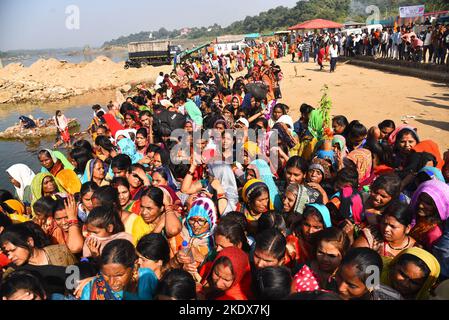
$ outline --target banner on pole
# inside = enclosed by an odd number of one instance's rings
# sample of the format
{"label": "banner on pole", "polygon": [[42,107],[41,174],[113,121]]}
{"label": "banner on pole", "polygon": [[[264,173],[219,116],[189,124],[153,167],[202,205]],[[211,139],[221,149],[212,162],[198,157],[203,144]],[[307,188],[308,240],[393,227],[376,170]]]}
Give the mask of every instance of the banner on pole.
{"label": "banner on pole", "polygon": [[419,5],[415,6],[399,7],[399,14],[400,18],[409,18],[423,16],[425,11],[425,5]]}

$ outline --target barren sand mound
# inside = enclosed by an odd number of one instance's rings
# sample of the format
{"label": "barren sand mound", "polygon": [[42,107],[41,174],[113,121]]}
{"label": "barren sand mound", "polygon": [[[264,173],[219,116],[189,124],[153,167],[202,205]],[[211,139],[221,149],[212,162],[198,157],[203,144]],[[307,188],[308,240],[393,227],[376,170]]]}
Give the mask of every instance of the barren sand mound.
{"label": "barren sand mound", "polygon": [[0,103],[38,102],[54,101],[97,90],[118,88],[128,84],[134,84],[142,82],[150,83],[155,81],[157,76],[160,71],[167,73],[171,71],[171,66],[152,67],[150,66],[138,69],[124,69],[124,63],[116,63],[105,56],[98,56],[95,60],[89,63],[85,62],[75,64],[64,62],[54,59],[40,59],[33,64],[28,69],[19,64],[11,64],[0,70]]}
{"label": "barren sand mound", "polygon": [[19,63],[12,63],[7,65],[2,69],[0,69],[0,77],[4,77],[9,74],[14,74],[22,71],[24,68],[23,64]]}
{"label": "barren sand mound", "polygon": [[28,71],[32,73],[34,72],[38,72],[44,70],[50,70],[57,69],[63,65],[63,63],[53,58],[49,58],[51,59],[40,59],[38,60],[28,68]]}

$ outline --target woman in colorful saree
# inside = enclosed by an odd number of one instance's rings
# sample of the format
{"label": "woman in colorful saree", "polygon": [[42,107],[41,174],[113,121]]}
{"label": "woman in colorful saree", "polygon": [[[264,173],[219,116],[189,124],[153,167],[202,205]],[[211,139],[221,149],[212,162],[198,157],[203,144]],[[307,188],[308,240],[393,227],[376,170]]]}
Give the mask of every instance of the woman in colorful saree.
{"label": "woman in colorful saree", "polygon": [[246,170],[247,180],[255,179],[259,179],[263,181],[267,186],[269,188],[270,202],[273,203],[275,210],[282,210],[283,206],[281,197],[280,197],[278,189],[273,178],[273,175],[270,167],[265,160],[260,159],[256,159],[249,164]]}
{"label": "woman in colorful saree", "polygon": [[63,169],[67,169],[74,170],[74,167],[63,154],[59,151],[54,151],[47,149],[42,149],[38,154],[38,158],[41,164],[42,164],[41,173],[50,173],[55,176]]}
{"label": "woman in colorful saree", "polygon": [[415,247],[404,250],[392,260],[382,275],[382,281],[399,292],[405,299],[416,300],[424,300],[429,298],[430,291],[436,282],[440,273],[440,265],[437,259],[430,253],[423,249],[416,247]]}
{"label": "woman in colorful saree", "polygon": [[133,245],[130,241],[122,239],[118,239],[112,241],[105,246],[100,258],[100,273],[83,288],[81,296],[81,300],[152,300],[158,280],[154,273],[151,269],[145,268],[137,269],[136,262],[138,258],[136,251]]}
{"label": "woman in colorful saree", "polygon": [[86,167],[81,183],[85,183],[91,181],[95,182],[98,186],[106,186],[110,183],[106,180],[106,176],[108,172],[108,166],[101,160],[97,158],[98,159],[93,159],[88,161],[86,165]]}
{"label": "woman in colorful saree", "polygon": [[127,179],[123,177],[115,177],[110,184],[117,189],[120,203],[122,210],[134,213],[140,215],[140,200],[132,200],[130,194],[130,188],[129,183]]}
{"label": "woman in colorful saree", "polygon": [[64,192],[64,190],[57,180],[52,174],[48,173],[38,173],[33,179],[31,183],[31,188],[33,199],[32,204],[39,199],[44,196],[52,196],[58,193]]}
{"label": "woman in colorful saree", "polygon": [[10,178],[10,180],[16,190],[16,194],[18,199],[26,204],[31,204],[31,183],[35,175],[35,174],[27,165],[23,164],[15,164],[8,168],[6,171]]}
{"label": "woman in colorful saree", "polygon": [[410,205],[414,212],[414,218],[412,224],[414,226],[410,234],[425,250],[431,250],[433,245],[443,234],[443,223],[449,218],[449,186],[443,182],[432,179],[419,185],[418,189],[414,193]]}
{"label": "woman in colorful saree", "polygon": [[[182,266],[194,276],[197,282],[201,281],[201,277],[198,273],[198,268],[210,254],[214,253],[214,239],[213,235],[217,222],[217,213],[215,205],[211,199],[204,197],[199,197],[193,202],[191,207],[187,216],[183,221],[182,230],[174,239],[175,244],[170,243],[171,249],[175,254],[173,258],[170,262],[172,267],[178,267]],[[180,250],[181,246],[188,247],[192,254],[191,256]]]}

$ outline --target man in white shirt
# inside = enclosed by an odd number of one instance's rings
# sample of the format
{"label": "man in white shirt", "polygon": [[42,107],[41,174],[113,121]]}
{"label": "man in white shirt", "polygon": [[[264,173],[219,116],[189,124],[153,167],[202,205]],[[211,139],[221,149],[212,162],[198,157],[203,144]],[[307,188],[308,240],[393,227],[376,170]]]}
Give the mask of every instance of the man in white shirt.
{"label": "man in white shirt", "polygon": [[429,51],[429,55],[428,62],[430,63],[432,60],[433,53],[432,36],[432,27],[428,27],[428,29],[425,35],[424,41],[423,54],[423,60],[425,64],[426,60],[427,51]]}
{"label": "man in white shirt", "polygon": [[155,85],[160,85],[164,80],[164,73],[162,72],[160,72],[158,77],[156,78]]}
{"label": "man in white shirt", "polygon": [[381,48],[382,58],[386,58],[387,56],[387,47],[389,39],[389,35],[387,29],[383,29],[382,35],[381,38]]}
{"label": "man in white shirt", "polygon": [[393,35],[393,59],[399,59],[399,46],[402,42],[400,28],[398,27],[396,32]]}
{"label": "man in white shirt", "polygon": [[330,62],[330,72],[335,72],[337,61],[339,55],[339,51],[337,43],[334,43],[330,48],[329,52],[331,61]]}
{"label": "man in white shirt", "polygon": [[354,41],[355,51],[357,55],[361,54],[361,43],[360,43],[362,39],[362,35],[361,34],[357,34],[355,37]]}

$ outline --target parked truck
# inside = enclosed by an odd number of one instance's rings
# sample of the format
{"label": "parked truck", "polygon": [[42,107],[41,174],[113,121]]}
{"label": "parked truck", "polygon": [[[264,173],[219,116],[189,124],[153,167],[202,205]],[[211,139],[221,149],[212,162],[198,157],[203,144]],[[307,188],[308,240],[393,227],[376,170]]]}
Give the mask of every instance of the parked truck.
{"label": "parked truck", "polygon": [[160,65],[171,64],[174,57],[182,51],[180,46],[173,45],[171,41],[167,40],[161,40],[159,41],[152,41],[132,42],[128,44],[128,52],[129,58],[125,64],[125,69],[132,67],[139,68],[146,65],[153,65],[155,66]]}

